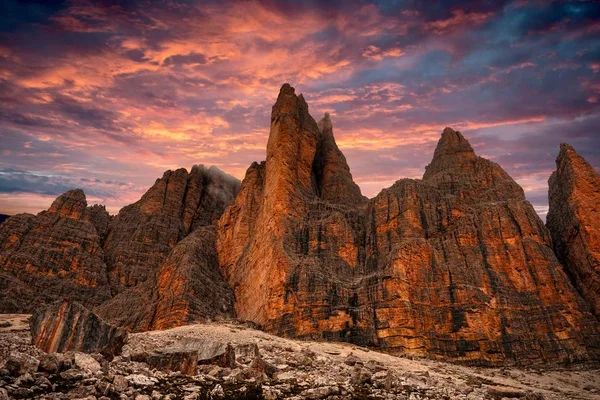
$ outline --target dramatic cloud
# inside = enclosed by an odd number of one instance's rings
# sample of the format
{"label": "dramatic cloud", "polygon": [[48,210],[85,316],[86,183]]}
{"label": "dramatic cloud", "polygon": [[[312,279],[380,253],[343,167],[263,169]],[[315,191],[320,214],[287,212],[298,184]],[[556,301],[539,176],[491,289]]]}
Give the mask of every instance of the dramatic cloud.
{"label": "dramatic cloud", "polygon": [[113,212],[137,199],[164,170],[197,164],[214,165],[241,179],[251,162],[264,159],[271,107],[282,83],[289,82],[305,95],[315,119],[328,112],[332,114],[335,135],[364,194],[372,196],[401,177],[420,178],[444,126],[461,130],[471,141],[477,153],[500,163],[524,188],[527,195],[542,217],[547,209],[547,183],[560,142],[569,142],[596,167],[600,167],[600,137],[596,132],[600,118],[600,4],[589,2],[474,2],[458,1],[431,3],[415,1],[231,1],[136,0],[6,1],[0,7],[0,213],[35,212],[47,207],[55,195],[75,186],[85,190],[90,202],[103,202]]}

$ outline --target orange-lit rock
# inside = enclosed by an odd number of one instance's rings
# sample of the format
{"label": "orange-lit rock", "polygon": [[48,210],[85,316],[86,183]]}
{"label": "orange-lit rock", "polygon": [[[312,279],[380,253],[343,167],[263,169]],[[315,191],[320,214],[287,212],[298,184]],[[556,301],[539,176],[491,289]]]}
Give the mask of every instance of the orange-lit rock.
{"label": "orange-lit rock", "polygon": [[361,196],[334,141],[328,116],[318,126],[309,114],[306,102],[286,83],[273,107],[266,162],[249,167],[237,198],[219,220],[217,246],[222,272],[235,293],[237,317],[253,320],[270,331],[289,336],[333,339],[380,346],[391,351],[480,364],[562,362],[597,359],[600,342],[597,322],[568,279],[553,252],[550,235],[517,184],[496,164],[476,156],[466,138],[451,129],[446,128],[422,180],[401,180],[369,202]]}
{"label": "orange-lit rock", "polygon": [[460,133],[447,128],[442,135],[432,161],[426,170],[423,180],[402,180],[382,192],[371,202],[369,219],[374,229],[367,232],[367,253],[378,270],[377,283],[369,292],[378,300],[374,303],[378,341],[381,346],[414,354],[468,362],[491,363],[568,362],[598,358],[598,325],[581,298],[571,284],[551,249],[551,240],[548,232],[519,187],[497,164],[476,156],[471,147]]}
{"label": "orange-lit rock", "polygon": [[195,165],[189,173],[184,168],[173,171],[166,171],[144,195],[138,202],[123,208],[110,223],[108,234],[104,245],[105,257],[109,270],[109,277],[113,290],[116,294],[125,288],[135,286],[154,276],[159,267],[178,242],[198,227],[214,224],[226,206],[233,200],[239,188],[239,181],[214,167],[207,168]]}
{"label": "orange-lit rock", "polygon": [[561,144],[560,152],[556,161],[557,169],[552,175],[549,181],[549,211],[547,217],[547,225],[551,233],[557,255],[564,264],[575,285],[590,305],[596,317],[600,318],[600,177],[593,168],[569,144]]}
{"label": "orange-lit rock", "polygon": [[282,88],[272,111],[266,162],[252,165],[247,172],[238,196],[219,221],[217,246],[221,268],[226,279],[235,292],[237,317],[250,319],[277,333],[296,336],[339,335],[339,325],[351,327],[352,317],[347,302],[351,294],[348,290],[364,255],[364,229],[360,213],[366,203],[350,174],[346,161],[334,142],[330,120],[328,116],[321,122],[321,129],[308,112],[308,107],[302,96],[297,96],[293,88],[286,84]]}
{"label": "orange-lit rock", "polygon": [[21,214],[13,216],[0,226],[0,312],[31,312],[41,305],[68,297],[72,298],[90,307],[97,305],[108,299],[110,295],[100,236],[90,218],[90,214],[83,191],[78,189],[69,191],[58,197],[47,211],[42,212],[37,215]]}
{"label": "orange-lit rock", "polygon": [[127,340],[127,333],[122,329],[117,328],[106,323],[93,313],[78,303],[70,300],[64,300],[36,310],[30,320],[30,325],[33,344],[48,353],[74,351],[88,353],[100,353],[110,358],[121,353],[121,349]]}

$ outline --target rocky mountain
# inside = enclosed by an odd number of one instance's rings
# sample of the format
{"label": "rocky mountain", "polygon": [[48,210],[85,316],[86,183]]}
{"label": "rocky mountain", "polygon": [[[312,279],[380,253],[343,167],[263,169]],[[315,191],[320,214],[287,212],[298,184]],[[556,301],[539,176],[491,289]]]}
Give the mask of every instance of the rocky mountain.
{"label": "rocky mountain", "polygon": [[482,364],[549,361],[562,362],[597,359],[600,340],[597,321],[570,282],[553,252],[550,235],[519,187],[496,163],[477,157],[467,140],[459,132],[446,128],[422,180],[401,180],[369,202],[360,195],[333,137],[331,120],[327,115],[318,125],[310,115],[305,100],[288,85],[283,86],[272,111],[266,162],[249,167],[237,198],[225,211],[218,225],[217,246],[222,273],[236,294],[236,316],[262,324],[267,331],[291,337],[332,339],[382,347],[390,351]]}
{"label": "rocky mountain", "polygon": [[6,219],[10,218],[10,216],[5,214],[0,214],[0,224],[4,222]]}
{"label": "rocky mountain", "polygon": [[[551,183],[548,231],[518,185],[498,164],[477,156],[463,134],[446,127],[422,179],[402,179],[369,200],[362,195],[335,140],[332,121],[328,113],[317,123],[310,114],[307,103],[290,85],[284,84],[273,107],[265,161],[251,164],[242,183],[213,167],[197,166],[165,172],[140,200],[111,217],[101,205],[88,206],[82,190],[73,190],[59,197],[47,212],[13,216],[0,226],[0,312],[30,312],[40,305],[68,297],[93,311],[70,307],[71,313],[135,331],[162,330],[200,321],[236,318],[254,322],[268,332],[287,337],[351,342],[357,345],[379,347],[392,354],[405,354],[479,365],[552,364],[600,360],[600,326],[592,311],[597,312],[600,178],[571,148],[563,145]],[[70,337],[64,326],[78,326],[69,319],[61,328],[60,337]],[[157,354],[155,362],[173,364],[175,359],[163,360]],[[44,343],[55,336],[40,333]],[[40,320],[47,325],[48,315]]]}
{"label": "rocky mountain", "polygon": [[234,316],[234,297],[233,292],[222,277],[219,267],[215,243],[216,235],[214,226],[205,226],[197,229],[178,243],[161,265],[155,275],[141,284],[122,292],[110,300],[96,308],[96,312],[105,320],[133,331],[144,331],[154,329],[165,329],[203,320]]}
{"label": "rocky mountain", "polygon": [[368,304],[369,295],[373,300],[377,341],[385,347],[411,353],[478,363],[570,362],[598,358],[598,323],[568,279],[552,250],[550,235],[519,187],[497,164],[476,156],[470,145],[459,132],[446,127],[422,180],[401,180],[375,197],[369,210],[370,229],[367,233],[367,254],[371,255],[372,274],[363,303]]}
{"label": "rocky mountain", "polygon": [[176,245],[180,241],[196,228],[215,223],[227,205],[234,199],[239,187],[239,181],[214,167],[207,168],[195,165],[189,173],[184,168],[173,171],[167,171],[144,195],[138,202],[123,208],[110,223],[104,247],[106,261],[113,292],[117,293],[125,288],[135,286],[153,276],[162,263]]}
{"label": "rocky mountain", "polygon": [[248,169],[237,198],[225,211],[218,224],[217,246],[221,268],[226,279],[235,292],[237,317],[261,324],[269,331],[288,336],[305,336],[316,335],[334,338],[344,326],[354,326],[349,312],[337,309],[337,303],[346,303],[353,295],[349,289],[365,258],[364,247],[365,234],[362,211],[368,203],[354,182],[345,159],[335,144],[330,119],[326,116],[319,126],[308,112],[308,106],[301,94],[297,96],[293,88],[287,84],[282,87],[272,111],[266,163],[254,164]]}
{"label": "rocky mountain", "polygon": [[89,209],[83,191],[76,189],[67,192],[57,198],[48,210],[35,215],[27,214],[19,214],[10,218],[0,226],[0,312],[31,312],[40,305],[67,297],[74,299],[90,307],[98,305],[110,298],[110,293],[106,268],[103,260],[104,254],[101,244],[101,239],[92,220],[100,212]]}
{"label": "rocky mountain", "polygon": [[68,298],[76,301],[91,309],[98,308],[101,317],[131,329],[146,330],[153,326],[171,326],[175,320],[179,324],[222,315],[231,316],[233,309],[233,294],[221,276],[217,261],[214,224],[239,190],[239,181],[214,167],[207,168],[195,165],[189,173],[184,169],[166,172],[138,202],[123,208],[117,216],[111,218],[102,205],[88,206],[83,191],[76,189],[61,195],[48,210],[36,215],[22,214],[9,218],[0,229],[0,312],[32,312],[41,305]]}
{"label": "rocky mountain", "polygon": [[556,253],[565,266],[567,272],[582,295],[588,302],[596,316],[600,319],[600,177],[589,163],[582,157],[569,144],[561,144],[559,154],[556,161],[557,169],[549,179],[549,211],[547,217],[547,225],[552,235]]}

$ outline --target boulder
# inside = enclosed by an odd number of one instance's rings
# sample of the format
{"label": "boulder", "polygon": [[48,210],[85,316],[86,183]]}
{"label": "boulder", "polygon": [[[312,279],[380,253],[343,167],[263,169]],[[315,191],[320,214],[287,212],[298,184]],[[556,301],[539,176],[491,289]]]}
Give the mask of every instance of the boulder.
{"label": "boulder", "polygon": [[39,360],[36,358],[27,354],[18,352],[11,352],[8,358],[5,363],[4,368],[8,370],[12,376],[20,376],[26,374],[33,374],[37,371],[39,364]]}
{"label": "boulder", "polygon": [[124,329],[115,327],[103,321],[93,313],[80,304],[70,300],[66,300],[51,305],[35,312],[30,319],[30,325],[33,344],[48,353],[73,351],[85,353],[99,353],[109,358],[119,354],[127,339],[127,334]]}
{"label": "boulder", "polygon": [[145,362],[152,368],[164,371],[178,371],[186,375],[192,376],[197,374],[198,354],[198,350],[185,350],[174,348],[168,348],[156,351],[149,354],[145,357]]}

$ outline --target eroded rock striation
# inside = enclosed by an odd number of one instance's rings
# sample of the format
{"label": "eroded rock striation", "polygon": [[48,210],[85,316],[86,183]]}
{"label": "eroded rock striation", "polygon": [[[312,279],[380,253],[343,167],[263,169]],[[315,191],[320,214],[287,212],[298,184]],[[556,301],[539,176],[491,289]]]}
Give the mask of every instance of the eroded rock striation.
{"label": "eroded rock striation", "polygon": [[215,226],[205,226],[197,229],[177,244],[162,264],[154,277],[135,287],[121,293],[95,310],[106,320],[134,331],[144,331],[154,329],[166,329],[194,322],[217,318],[233,317],[233,309],[234,297],[233,292],[224,280],[220,272],[215,244]]}
{"label": "eroded rock striation", "polygon": [[[329,114],[317,123],[310,115],[306,101],[288,83],[282,87],[272,111],[266,161],[251,164],[242,183],[213,167],[195,166],[190,170],[167,171],[140,200],[110,217],[103,206],[88,207],[82,191],[74,190],[59,197],[49,210],[35,216],[23,214],[12,217],[0,226],[0,312],[28,312],[37,304],[70,297],[94,308],[95,317],[132,331],[165,329],[195,322],[234,317],[259,323],[269,332],[291,337],[348,341],[389,351],[483,365],[579,362],[600,359],[600,335],[598,323],[585,300],[597,308],[597,263],[598,175],[568,147],[563,148],[551,185],[551,211],[548,219],[556,250],[585,299],[577,292],[554,253],[551,236],[518,185],[499,165],[477,156],[463,134],[446,127],[422,179],[401,179],[369,201],[353,181],[346,159],[336,144]],[[67,301],[54,310],[65,324],[52,325],[61,335],[48,334],[49,314],[35,318],[42,346],[51,347],[61,340],[85,342],[75,320],[93,320],[84,308]],[[196,352],[178,351],[153,354],[152,365],[194,374]],[[254,355],[254,369],[268,371],[271,367]]]}
{"label": "eroded rock striation", "polygon": [[297,96],[293,88],[287,84],[282,87],[272,111],[266,162],[251,164],[236,199],[219,220],[217,245],[221,268],[226,279],[235,292],[237,316],[264,325],[269,331],[281,334],[299,336],[335,332],[341,326],[352,324],[352,316],[347,312],[335,309],[335,302],[348,297],[347,288],[351,283],[364,256],[364,230],[361,213],[367,202],[353,181],[345,159],[335,144],[328,115],[321,123],[321,129],[308,112],[308,106],[302,96]]}
{"label": "eroded rock striation", "polygon": [[214,167],[206,168],[201,165],[193,167],[189,173],[184,168],[173,171],[167,171],[144,195],[138,202],[123,208],[110,223],[108,234],[104,245],[105,257],[109,270],[109,277],[113,291],[117,293],[128,287],[133,287],[154,276],[161,264],[177,244],[181,240],[198,227],[214,224],[225,208],[235,197],[239,188],[239,181]]}
{"label": "eroded rock striation", "polygon": [[110,298],[106,268],[104,262],[100,236],[93,221],[95,213],[90,212],[83,191],[78,188],[67,192],[57,198],[48,210],[35,215],[27,214],[19,214],[10,218],[0,226],[0,312],[30,312],[40,305],[70,297],[90,307],[100,304]]}
{"label": "eroded rock striation", "polygon": [[600,177],[593,167],[568,144],[561,144],[559,154],[556,160],[557,168],[549,180],[549,211],[547,217],[547,226],[551,232],[556,253],[564,265],[574,284],[590,305],[596,317],[600,318]]}
{"label": "eroded rock striation", "polygon": [[477,156],[460,132],[446,128],[422,180],[401,180],[378,195],[369,207],[370,230],[367,234],[367,254],[374,260],[369,263],[377,266],[376,285],[366,285],[368,292],[378,301],[373,305],[379,345],[412,353],[462,361],[489,363],[556,361],[568,362],[598,358],[598,325],[579,295],[572,286],[552,250],[550,235],[519,187],[497,164]]}
{"label": "eroded rock striation", "polygon": [[467,140],[459,132],[446,128],[422,180],[402,179],[369,202],[362,197],[336,144],[328,115],[318,125],[310,115],[305,101],[286,83],[273,107],[266,161],[249,167],[237,198],[219,220],[217,244],[220,266],[226,279],[235,292],[237,317],[256,321],[269,331],[288,336],[335,339],[380,346],[392,351],[474,363],[491,364],[511,362],[564,362],[597,359],[600,342],[597,323],[568,279],[553,252],[550,235],[519,187],[496,163],[477,157]]}
{"label": "eroded rock striation", "polygon": [[127,332],[123,329],[117,328],[106,323],[93,313],[80,304],[70,300],[60,301],[34,312],[30,320],[32,342],[35,346],[48,353],[74,351],[89,353],[99,353],[111,358],[120,353],[123,346],[127,340]]}

